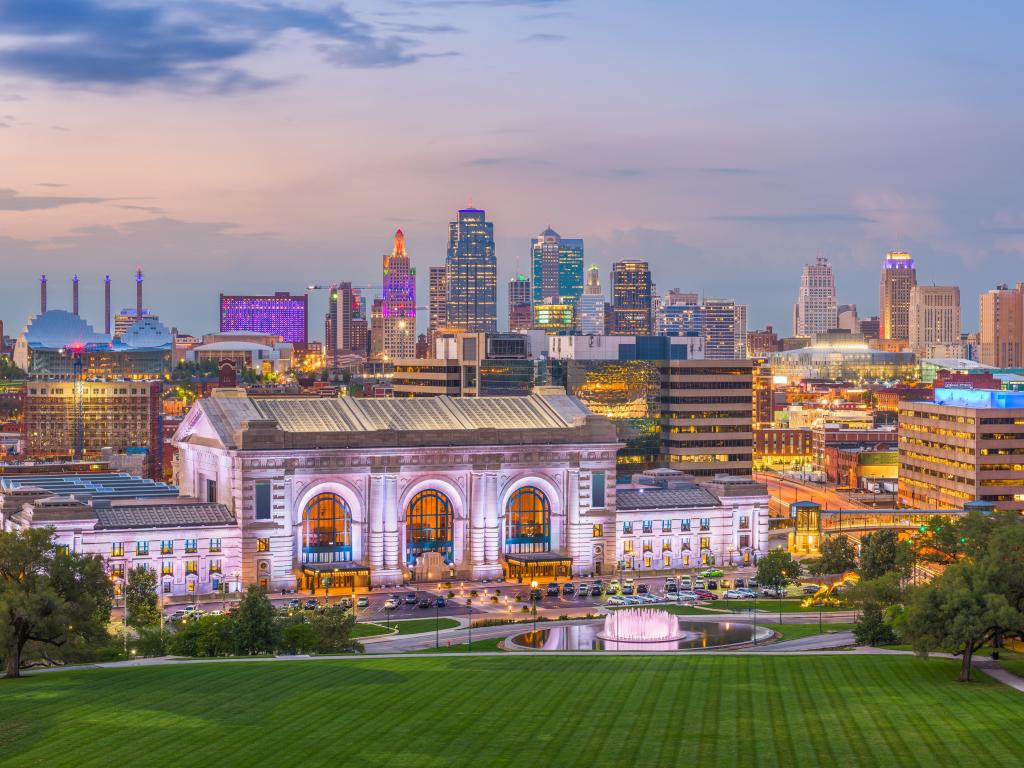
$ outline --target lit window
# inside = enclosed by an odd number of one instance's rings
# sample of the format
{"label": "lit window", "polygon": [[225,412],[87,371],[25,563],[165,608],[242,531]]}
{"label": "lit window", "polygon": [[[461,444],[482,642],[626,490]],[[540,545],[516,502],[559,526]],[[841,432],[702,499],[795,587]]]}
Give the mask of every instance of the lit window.
{"label": "lit window", "polygon": [[633,523],[629,521],[625,521],[627,522],[623,522],[623,535],[631,535],[633,532]]}
{"label": "lit window", "polygon": [[209,550],[212,553],[218,553],[222,551],[222,543],[220,538],[214,538],[210,539]]}
{"label": "lit window", "polygon": [[174,550],[174,544],[173,540],[162,540],[161,543],[161,555],[173,554]]}
{"label": "lit window", "polygon": [[124,578],[125,570],[124,563],[116,563],[111,565],[111,577],[123,579]]}
{"label": "lit window", "polygon": [[198,560],[194,559],[189,559],[185,561],[185,569],[186,575],[194,575],[198,574]]}
{"label": "lit window", "polygon": [[220,559],[211,559],[209,563],[209,570],[211,574],[219,574],[222,572]]}
{"label": "lit window", "polygon": [[672,523],[671,519],[662,520],[662,524],[661,528],[663,533],[670,533],[672,530]]}
{"label": "lit window", "polygon": [[592,530],[592,536],[595,538],[599,538],[603,537],[603,524],[598,523],[593,525]]}
{"label": "lit window", "polygon": [[198,550],[198,539],[185,539],[185,552],[189,554],[195,554]]}
{"label": "lit window", "polygon": [[163,560],[161,568],[161,575],[166,576],[173,576],[173,567],[174,561],[170,560]]}
{"label": "lit window", "polygon": [[111,557],[122,557],[124,553],[123,543],[116,542],[111,544]]}
{"label": "lit window", "polygon": [[257,552],[268,552],[270,549],[270,538],[257,538]]}
{"label": "lit window", "polygon": [[135,546],[136,552],[136,556],[148,556],[149,552],[149,541],[138,541]]}

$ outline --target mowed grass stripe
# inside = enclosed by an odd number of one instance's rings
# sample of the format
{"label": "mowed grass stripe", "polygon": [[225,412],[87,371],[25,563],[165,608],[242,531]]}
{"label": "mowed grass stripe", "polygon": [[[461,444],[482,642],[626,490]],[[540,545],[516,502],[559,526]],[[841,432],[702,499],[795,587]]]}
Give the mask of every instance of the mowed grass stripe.
{"label": "mowed grass stripe", "polygon": [[148,766],[180,766],[190,755],[222,767],[269,764],[417,766],[623,765],[638,762],[711,766],[780,766],[826,764],[853,766],[1012,764],[1024,749],[1024,695],[991,681],[968,685],[956,684],[956,661],[869,656],[758,657],[720,654],[716,656],[628,657],[415,657],[342,661],[226,663],[53,673],[19,681],[0,681],[0,723],[16,723],[3,738],[3,766],[106,766],[130,744],[132,759]]}

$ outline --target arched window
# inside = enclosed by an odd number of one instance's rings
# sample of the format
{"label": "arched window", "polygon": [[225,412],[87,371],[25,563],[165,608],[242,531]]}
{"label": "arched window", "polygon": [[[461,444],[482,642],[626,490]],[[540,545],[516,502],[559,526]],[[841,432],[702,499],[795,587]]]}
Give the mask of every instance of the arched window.
{"label": "arched window", "polygon": [[352,538],[352,514],[348,505],[339,495],[332,493],[322,493],[313,497],[306,505],[304,512],[302,548],[302,563],[326,563],[348,561],[353,559]]}
{"label": "arched window", "polygon": [[505,540],[504,551],[509,554],[551,551],[551,536],[550,525],[551,509],[549,501],[545,494],[537,488],[528,486],[515,491],[509,499],[505,512]]}
{"label": "arched window", "polygon": [[411,565],[415,563],[417,557],[427,552],[438,552],[444,557],[445,563],[454,563],[453,506],[450,500],[444,493],[432,489],[419,492],[410,501],[406,514],[406,562]]}

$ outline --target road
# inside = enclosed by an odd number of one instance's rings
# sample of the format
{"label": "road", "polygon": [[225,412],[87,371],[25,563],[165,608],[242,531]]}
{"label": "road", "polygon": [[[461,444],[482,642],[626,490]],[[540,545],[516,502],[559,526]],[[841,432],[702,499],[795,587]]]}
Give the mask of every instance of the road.
{"label": "road", "polygon": [[823,509],[869,509],[865,505],[851,500],[844,495],[831,488],[812,483],[807,483],[769,472],[755,472],[754,477],[757,481],[765,483],[768,487],[770,515],[781,517],[789,517],[789,505],[798,501],[810,501],[820,504]]}

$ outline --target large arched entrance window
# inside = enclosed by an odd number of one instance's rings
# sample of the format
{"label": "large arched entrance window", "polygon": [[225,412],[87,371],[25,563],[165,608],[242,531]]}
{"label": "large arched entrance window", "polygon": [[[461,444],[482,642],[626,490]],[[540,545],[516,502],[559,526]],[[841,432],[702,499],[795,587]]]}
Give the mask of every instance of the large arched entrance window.
{"label": "large arched entrance window", "polygon": [[454,561],[454,526],[453,507],[449,498],[442,492],[431,489],[418,492],[410,501],[406,514],[406,562],[410,565],[415,564],[416,558],[427,552],[439,552],[443,557],[445,562],[451,565]]}
{"label": "large arched entrance window", "polygon": [[551,509],[549,500],[542,491],[532,486],[517,489],[510,497],[505,510],[505,539],[504,550],[506,554],[548,552],[551,548],[551,529],[550,525]]}
{"label": "large arched entrance window", "polygon": [[352,514],[349,506],[341,497],[333,493],[322,493],[313,497],[305,506],[302,539],[302,563],[326,563],[350,561],[353,559],[352,533]]}

